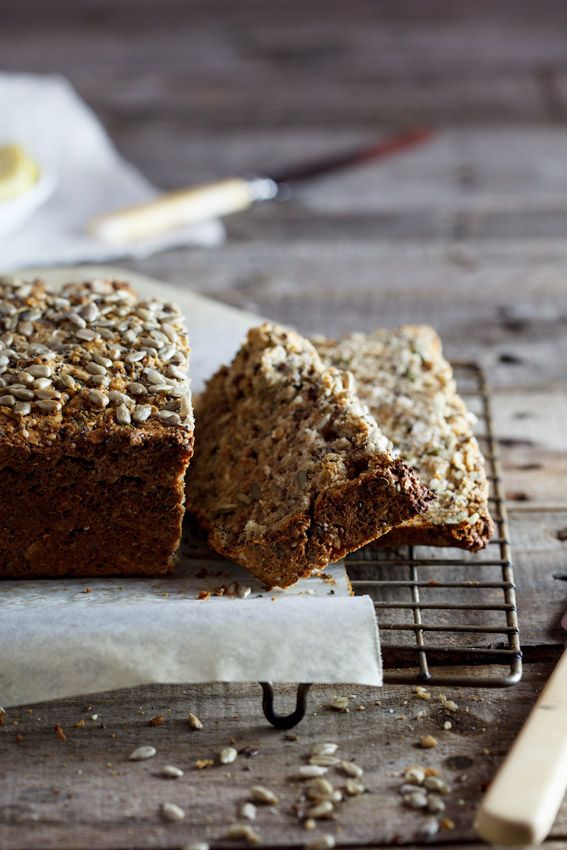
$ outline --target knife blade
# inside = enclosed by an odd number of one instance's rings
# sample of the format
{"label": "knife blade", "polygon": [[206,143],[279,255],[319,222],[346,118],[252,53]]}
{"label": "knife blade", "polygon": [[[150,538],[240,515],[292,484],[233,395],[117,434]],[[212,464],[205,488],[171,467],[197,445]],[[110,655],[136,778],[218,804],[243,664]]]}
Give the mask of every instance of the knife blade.
{"label": "knife blade", "polygon": [[[545,686],[520,733],[482,801],[475,824],[476,829],[485,840],[496,845],[523,847],[540,844],[548,835],[567,789],[567,649]],[[567,631],[567,611],[560,622]]]}
{"label": "knife blade", "polygon": [[94,219],[87,226],[88,232],[109,243],[121,244],[149,237],[212,218],[226,216],[247,209],[257,202],[289,199],[298,184],[350,167],[400,153],[404,150],[425,142],[431,137],[432,131],[427,128],[415,128],[406,132],[388,137],[370,145],[360,147],[335,155],[290,167],[272,175],[252,177],[236,177],[166,193],[149,202],[105,214]]}

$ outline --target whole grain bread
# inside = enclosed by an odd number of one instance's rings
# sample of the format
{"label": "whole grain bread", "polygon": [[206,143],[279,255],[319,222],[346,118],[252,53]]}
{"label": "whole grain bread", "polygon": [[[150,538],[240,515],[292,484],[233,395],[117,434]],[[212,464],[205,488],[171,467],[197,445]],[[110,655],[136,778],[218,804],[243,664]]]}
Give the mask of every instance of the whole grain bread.
{"label": "whole grain bread", "polygon": [[221,368],[209,382],[197,405],[196,451],[188,482],[188,505],[208,531],[209,543],[215,550],[248,568],[267,585],[284,587],[388,532],[391,528],[424,511],[433,497],[403,460],[392,458],[389,442],[353,391],[352,377],[346,373],[325,366],[311,343],[294,332],[267,323],[252,330],[230,366]]}
{"label": "whole grain bread", "polygon": [[368,406],[379,425],[403,458],[438,498],[426,512],[410,519],[380,539],[383,545],[403,544],[453,546],[473,550],[484,548],[494,531],[488,508],[488,485],[482,454],[472,428],[473,418],[458,394],[451,367],[443,355],[440,338],[432,327],[408,325],[392,330],[378,329],[369,334],[353,333],[336,342],[317,338],[313,341],[324,361],[353,374],[358,395]]}
{"label": "whole grain bread", "polygon": [[140,298],[125,282],[102,280],[69,285],[59,292],[49,292],[42,283],[0,279],[0,578],[117,575],[156,575],[172,571],[184,512],[184,477],[193,447],[193,420],[187,370],[189,349],[182,316],[174,304]]}

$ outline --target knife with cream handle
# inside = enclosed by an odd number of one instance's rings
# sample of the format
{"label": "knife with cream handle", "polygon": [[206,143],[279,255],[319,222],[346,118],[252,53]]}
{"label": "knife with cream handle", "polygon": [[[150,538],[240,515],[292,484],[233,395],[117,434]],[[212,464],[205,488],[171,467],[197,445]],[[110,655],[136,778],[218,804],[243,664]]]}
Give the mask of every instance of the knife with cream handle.
{"label": "knife with cream handle", "polygon": [[164,194],[153,200],[129,208],[107,213],[92,220],[87,227],[88,231],[105,241],[116,244],[125,243],[154,236],[212,218],[221,217],[245,210],[258,201],[289,198],[295,185],[300,182],[367,161],[388,156],[427,140],[431,135],[431,130],[419,128],[383,140],[375,144],[313,162],[297,166],[270,177],[235,177],[199,186],[191,187]]}
{"label": "knife with cream handle", "polygon": [[[488,842],[496,845],[523,847],[540,844],[548,835],[567,790],[567,652],[566,650],[545,686],[526,722],[482,801],[475,823],[478,833]],[[567,629],[567,613],[562,625]]]}

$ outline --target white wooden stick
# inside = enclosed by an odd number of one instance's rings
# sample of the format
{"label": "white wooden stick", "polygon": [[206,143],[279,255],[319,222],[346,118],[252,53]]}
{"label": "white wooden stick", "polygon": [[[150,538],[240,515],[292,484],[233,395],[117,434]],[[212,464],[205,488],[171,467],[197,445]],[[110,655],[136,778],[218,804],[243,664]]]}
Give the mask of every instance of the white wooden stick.
{"label": "white wooden stick", "polygon": [[164,194],[152,201],[98,217],[91,222],[88,227],[89,232],[108,242],[116,244],[149,237],[187,225],[245,210],[258,198],[255,189],[255,181],[250,181],[243,178],[231,178],[217,182]]}
{"label": "white wooden stick", "polygon": [[481,804],[475,826],[480,835],[489,842],[497,845],[522,847],[541,843],[549,833],[567,788],[567,652],[565,652],[538,700]]}

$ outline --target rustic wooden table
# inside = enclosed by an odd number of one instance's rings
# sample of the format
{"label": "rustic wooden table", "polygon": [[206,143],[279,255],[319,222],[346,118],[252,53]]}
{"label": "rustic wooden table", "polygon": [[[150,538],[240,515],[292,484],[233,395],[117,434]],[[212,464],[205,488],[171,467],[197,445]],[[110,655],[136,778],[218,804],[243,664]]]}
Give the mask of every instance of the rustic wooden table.
{"label": "rustic wooden table", "polygon": [[[563,647],[559,619],[567,598],[567,458],[565,370],[567,359],[567,170],[565,166],[567,106],[566,4],[559,2],[364,2],[205,2],[104,0],[80,3],[28,1],[2,5],[0,29],[2,64],[5,69],[64,72],[101,117],[122,152],[163,188],[243,171],[248,172],[373,139],[388,128],[433,123],[439,132],[431,146],[318,183],[288,205],[269,205],[228,221],[227,243],[215,250],[174,250],[127,266],[311,331],[328,333],[406,322],[430,322],[441,331],[449,356],[479,359],[489,371],[511,516],[525,672],[522,683],[510,690],[448,689],[458,706],[450,731],[435,689],[429,702],[420,701],[409,686],[388,686],[380,692],[358,688],[353,703],[367,709],[338,715],[325,709],[332,694],[353,690],[315,688],[307,717],[293,739],[268,727],[259,711],[259,686],[152,687],[8,711],[0,736],[0,848],[177,848],[198,840],[235,847],[223,837],[253,783],[265,784],[281,797],[280,806],[260,810],[255,826],[265,846],[296,847],[322,833],[333,833],[341,846],[419,845],[423,814],[402,807],[397,790],[402,769],[416,761],[440,770],[451,786],[444,828],[432,841],[456,847],[476,844],[472,823],[475,808]],[[343,804],[338,818],[306,833],[291,810],[298,788],[287,780],[314,741],[338,741],[341,753],[364,767],[367,793]],[[184,778],[171,782],[156,777],[156,761],[130,763],[127,754],[138,744],[155,744],[161,762],[185,768]],[[251,749],[230,766],[196,770],[195,760],[212,757],[232,741]],[[168,823],[158,814],[163,801],[177,802],[188,812],[184,822]],[[567,808],[564,804],[548,846],[567,847]],[[420,752],[416,742],[427,732],[439,739],[437,748]],[[203,720],[203,731],[192,732],[184,719],[191,709]],[[150,728],[147,721],[160,713],[166,722]],[[66,731],[67,741],[54,732],[56,723]]]}

